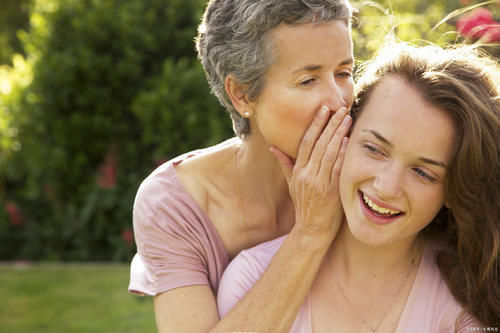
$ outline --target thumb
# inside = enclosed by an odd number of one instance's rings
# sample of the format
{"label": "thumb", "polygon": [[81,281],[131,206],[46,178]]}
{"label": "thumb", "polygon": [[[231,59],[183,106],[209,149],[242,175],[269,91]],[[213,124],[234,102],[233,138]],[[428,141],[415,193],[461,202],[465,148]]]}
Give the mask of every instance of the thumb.
{"label": "thumb", "polygon": [[294,165],[292,158],[288,156],[288,155],[284,153],[276,147],[272,145],[269,149],[270,152],[274,154],[278,161],[283,174],[285,176],[287,183],[289,183],[292,176],[292,173]]}

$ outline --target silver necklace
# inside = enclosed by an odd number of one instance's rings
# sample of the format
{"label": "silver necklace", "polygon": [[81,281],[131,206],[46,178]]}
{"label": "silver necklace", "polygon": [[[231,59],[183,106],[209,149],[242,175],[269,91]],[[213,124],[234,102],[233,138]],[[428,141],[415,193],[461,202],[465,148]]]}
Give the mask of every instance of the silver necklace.
{"label": "silver necklace", "polygon": [[[359,313],[354,307],[351,303],[341,287],[338,281],[338,279],[329,260],[327,262],[333,275],[333,278],[338,289],[342,295],[348,305],[352,311],[354,313],[367,329],[374,333],[377,331],[381,324],[389,313],[392,308],[392,304],[395,302],[391,302],[387,308],[384,314],[378,322],[374,327],[368,324],[368,323]],[[394,296],[394,300],[396,300],[407,281],[409,277],[416,258],[415,256],[411,261],[408,271],[398,290],[397,291]]]}

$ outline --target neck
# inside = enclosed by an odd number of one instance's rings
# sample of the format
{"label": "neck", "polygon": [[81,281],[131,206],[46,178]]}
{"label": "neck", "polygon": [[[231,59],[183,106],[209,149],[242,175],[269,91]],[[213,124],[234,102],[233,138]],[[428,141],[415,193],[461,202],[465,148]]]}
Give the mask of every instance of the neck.
{"label": "neck", "polygon": [[243,140],[234,153],[234,166],[236,182],[238,187],[240,204],[242,208],[246,227],[250,230],[260,230],[262,234],[267,234],[271,237],[276,237],[290,231],[293,225],[295,218],[295,213],[291,199],[288,191],[288,185],[285,178],[282,173],[277,159],[269,150],[265,143],[250,135],[249,137]]}
{"label": "neck", "polygon": [[243,193],[245,193],[245,201],[250,201],[250,203],[260,203],[265,202],[267,207],[268,204],[278,207],[280,203],[291,201],[288,191],[288,185],[285,178],[282,173],[276,157],[269,151],[269,147],[263,140],[256,136],[249,135],[246,139],[242,140],[235,156],[235,166],[237,170],[238,181]]}
{"label": "neck", "polygon": [[356,281],[366,279],[367,276],[382,281],[387,280],[386,278],[394,275],[406,273],[412,260],[418,263],[422,248],[420,238],[407,239],[391,244],[380,246],[372,246],[359,241],[352,235],[346,222],[344,221],[335,240],[332,245],[329,255],[330,262],[334,263],[338,272],[345,277],[345,281]]}

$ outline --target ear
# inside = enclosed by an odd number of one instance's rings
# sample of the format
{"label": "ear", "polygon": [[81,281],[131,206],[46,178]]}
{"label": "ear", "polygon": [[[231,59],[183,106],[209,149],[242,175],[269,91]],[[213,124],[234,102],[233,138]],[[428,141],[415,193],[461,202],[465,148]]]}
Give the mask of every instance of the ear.
{"label": "ear", "polygon": [[225,89],[227,94],[231,100],[233,105],[236,110],[242,117],[247,118],[252,114],[252,104],[249,100],[243,85],[236,80],[233,75],[229,74],[225,79]]}

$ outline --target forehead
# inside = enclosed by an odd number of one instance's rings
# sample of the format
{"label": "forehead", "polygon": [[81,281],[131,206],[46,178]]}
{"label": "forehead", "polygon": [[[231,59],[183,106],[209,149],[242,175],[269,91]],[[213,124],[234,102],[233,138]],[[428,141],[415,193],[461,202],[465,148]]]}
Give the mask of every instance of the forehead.
{"label": "forehead", "polygon": [[349,26],[343,21],[339,20],[336,20],[325,23],[318,24],[308,23],[295,26],[282,24],[273,30],[271,37],[273,41],[273,51],[278,60],[273,67],[289,67],[298,66],[304,63],[324,62],[326,58],[333,63],[338,59],[344,60],[352,56],[352,43]]}
{"label": "forehead", "polygon": [[356,122],[353,131],[353,135],[364,129],[372,129],[379,132],[390,141],[405,147],[413,149],[420,153],[429,152],[444,155],[449,158],[455,144],[456,132],[455,124],[451,116],[444,110],[428,102],[418,90],[401,77],[394,75],[387,75],[376,85]]}

